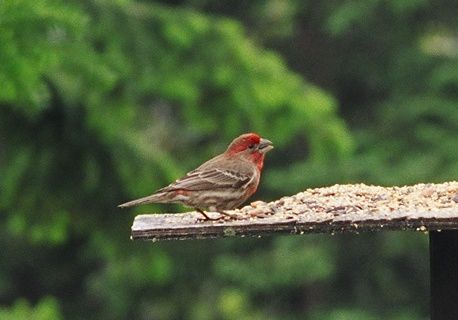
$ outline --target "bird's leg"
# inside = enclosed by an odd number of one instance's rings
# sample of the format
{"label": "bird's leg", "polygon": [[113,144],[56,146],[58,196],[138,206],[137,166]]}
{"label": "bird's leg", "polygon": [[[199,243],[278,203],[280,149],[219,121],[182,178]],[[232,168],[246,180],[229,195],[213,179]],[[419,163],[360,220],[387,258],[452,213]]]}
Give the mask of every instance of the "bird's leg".
{"label": "bird's leg", "polygon": [[219,217],[217,218],[212,218],[207,215],[203,210],[199,208],[195,208],[195,212],[196,211],[200,213],[205,217],[201,219],[205,221],[212,221],[221,219]]}

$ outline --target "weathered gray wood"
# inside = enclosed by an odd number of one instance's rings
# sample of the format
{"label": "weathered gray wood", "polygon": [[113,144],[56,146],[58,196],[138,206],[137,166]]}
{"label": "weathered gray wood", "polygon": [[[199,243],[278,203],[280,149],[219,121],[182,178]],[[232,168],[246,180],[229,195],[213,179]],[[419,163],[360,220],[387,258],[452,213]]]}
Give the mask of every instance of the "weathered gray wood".
{"label": "weathered gray wood", "polygon": [[419,216],[409,213],[404,216],[393,219],[379,219],[371,218],[364,220],[365,218],[348,220],[309,221],[300,219],[280,219],[273,217],[263,219],[200,222],[196,220],[202,216],[194,213],[176,214],[162,214],[140,215],[136,217],[132,229],[132,239],[165,240],[174,240],[214,238],[236,236],[261,236],[276,233],[300,234],[309,233],[321,233],[358,232],[389,230],[412,230],[421,231],[458,229],[458,213],[451,217],[449,212],[430,212],[426,218],[426,212]]}
{"label": "weathered gray wood", "polygon": [[[414,230],[421,231],[458,229],[458,182],[449,182],[441,184],[421,184],[413,186],[388,188],[375,186],[355,185],[338,185],[326,188],[310,189],[290,197],[285,197],[270,203],[256,202],[239,210],[230,212],[239,216],[241,220],[200,221],[201,215],[195,212],[176,214],[156,214],[140,215],[135,218],[132,228],[132,239],[157,240],[186,239],[198,239],[237,236],[261,236],[276,233],[288,233],[293,234],[316,233],[358,232],[388,230]],[[218,217],[219,213],[209,213],[212,217]]]}

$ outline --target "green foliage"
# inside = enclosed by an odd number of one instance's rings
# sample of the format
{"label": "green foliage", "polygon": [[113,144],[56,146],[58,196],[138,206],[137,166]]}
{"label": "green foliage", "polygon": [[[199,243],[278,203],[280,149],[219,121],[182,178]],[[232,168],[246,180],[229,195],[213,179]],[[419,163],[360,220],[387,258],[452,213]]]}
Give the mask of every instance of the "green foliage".
{"label": "green foliage", "polygon": [[221,278],[226,279],[238,287],[254,293],[267,292],[293,286],[301,287],[313,282],[320,281],[331,277],[334,272],[335,262],[331,256],[332,250],[327,246],[315,244],[309,240],[306,247],[303,242],[290,237],[279,238],[271,247],[266,250],[258,250],[248,255],[239,256],[225,255],[218,257],[215,267],[217,272]]}
{"label": "green foliage", "polygon": [[[421,319],[427,314],[426,261],[427,240],[423,235],[401,234],[289,237],[208,241],[191,243],[145,244],[128,242],[129,227],[133,216],[114,207],[123,200],[149,194],[222,150],[235,135],[254,130],[274,141],[275,149],[269,156],[257,199],[269,200],[313,186],[350,182],[400,184],[458,179],[458,68],[456,44],[456,2],[390,1],[315,2],[311,1],[183,1],[172,6],[164,2],[107,1],[5,0],[0,6],[0,195],[2,258],[0,262],[0,319],[124,319],[177,319]],[[181,210],[174,206],[150,206],[134,212]]]}
{"label": "green foliage", "polygon": [[62,319],[58,304],[54,298],[49,297],[45,297],[35,306],[31,306],[26,300],[20,299],[14,303],[14,305],[9,308],[0,307],[0,318],[6,320],[17,320],[21,319],[40,320],[57,320]]}
{"label": "green foliage", "polygon": [[[67,26],[79,32],[78,37],[61,37],[58,51],[49,35],[42,41],[49,46],[37,50],[38,54],[52,53],[54,57],[41,67],[29,64],[28,68],[33,69],[36,88],[41,87],[52,100],[39,102],[47,107],[38,115],[36,110],[30,110],[23,104],[20,86],[15,90],[16,94],[4,101],[3,134],[11,141],[1,171],[5,178],[3,207],[13,209],[23,218],[10,217],[13,234],[25,234],[25,222],[35,230],[30,241],[46,241],[46,230],[59,225],[58,233],[49,233],[49,241],[64,241],[71,218],[84,202],[86,211],[112,210],[112,205],[120,196],[107,189],[107,201],[100,207],[93,197],[101,185],[110,185],[114,190],[123,191],[121,185],[132,194],[148,193],[187,170],[171,159],[178,149],[186,155],[189,164],[198,164],[206,156],[222,150],[222,144],[208,151],[190,148],[200,141],[212,141],[216,135],[221,143],[225,143],[248,128],[274,137],[279,150],[288,148],[297,136],[307,137],[311,163],[320,162],[328,158],[337,161],[351,151],[351,141],[342,123],[335,115],[335,101],[320,90],[303,82],[298,76],[291,73],[276,55],[263,52],[246,39],[239,25],[233,21],[212,19],[184,10],[173,10],[156,5],[143,5],[131,2],[113,3],[87,3],[96,19],[91,19],[82,10],[68,13],[80,14],[87,23]],[[36,18],[47,28],[65,28],[56,21]],[[5,71],[3,77],[17,84],[23,75]],[[27,139],[28,129],[39,130],[34,139]],[[31,35],[17,34],[20,40],[28,44]],[[22,21],[12,19],[8,28],[13,29]],[[75,188],[79,190],[77,198],[66,196]],[[81,230],[91,220],[81,219]],[[23,128],[17,136],[11,126]],[[28,20],[39,14],[31,9]],[[13,111],[19,106],[23,110],[18,114]],[[39,28],[36,37],[43,37]],[[179,130],[184,134],[177,136],[175,130]],[[31,8],[46,7],[46,3]],[[25,196],[28,201],[17,201]],[[25,183],[26,179],[37,183]]]}
{"label": "green foliage", "polygon": [[58,1],[48,0],[29,1],[25,0],[16,1],[12,0],[7,0],[2,2],[0,9],[0,42],[2,46],[0,53],[1,66],[0,79],[2,86],[0,93],[0,101],[7,102],[13,107],[22,110],[24,115],[35,116],[47,106],[50,96],[43,82],[43,74],[55,65],[61,54],[62,47],[76,39],[80,33],[86,21],[85,16],[71,7]]}

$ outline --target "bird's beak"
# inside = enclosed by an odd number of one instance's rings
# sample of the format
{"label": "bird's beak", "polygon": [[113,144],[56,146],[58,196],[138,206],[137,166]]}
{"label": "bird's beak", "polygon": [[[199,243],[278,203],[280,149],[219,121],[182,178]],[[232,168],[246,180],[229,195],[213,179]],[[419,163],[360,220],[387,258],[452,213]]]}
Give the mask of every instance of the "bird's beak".
{"label": "bird's beak", "polygon": [[264,153],[264,154],[273,149],[273,143],[267,139],[261,138],[257,148],[259,152]]}

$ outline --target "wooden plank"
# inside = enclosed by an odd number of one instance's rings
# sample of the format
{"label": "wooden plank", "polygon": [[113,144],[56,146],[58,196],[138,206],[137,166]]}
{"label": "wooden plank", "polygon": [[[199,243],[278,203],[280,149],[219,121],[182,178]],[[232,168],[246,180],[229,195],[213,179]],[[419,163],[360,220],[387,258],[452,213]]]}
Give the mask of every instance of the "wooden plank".
{"label": "wooden plank", "polygon": [[430,232],[430,261],[431,295],[431,320],[441,320],[458,319],[458,230],[452,231]]}
{"label": "wooden plank", "polygon": [[[135,218],[132,228],[131,239],[158,240],[185,239],[195,239],[238,236],[253,236],[258,237],[269,234],[284,233],[296,234],[313,233],[358,232],[388,230],[414,230],[421,231],[458,229],[458,182],[449,182],[441,184],[419,184],[414,186],[396,187],[385,187],[360,185],[337,185],[330,187],[307,190],[290,197],[285,197],[269,203],[258,201],[239,210],[230,211],[241,219],[235,220],[200,221],[201,215],[195,212],[176,214],[156,214],[140,215]],[[219,213],[208,213],[213,217],[218,217]]]}

